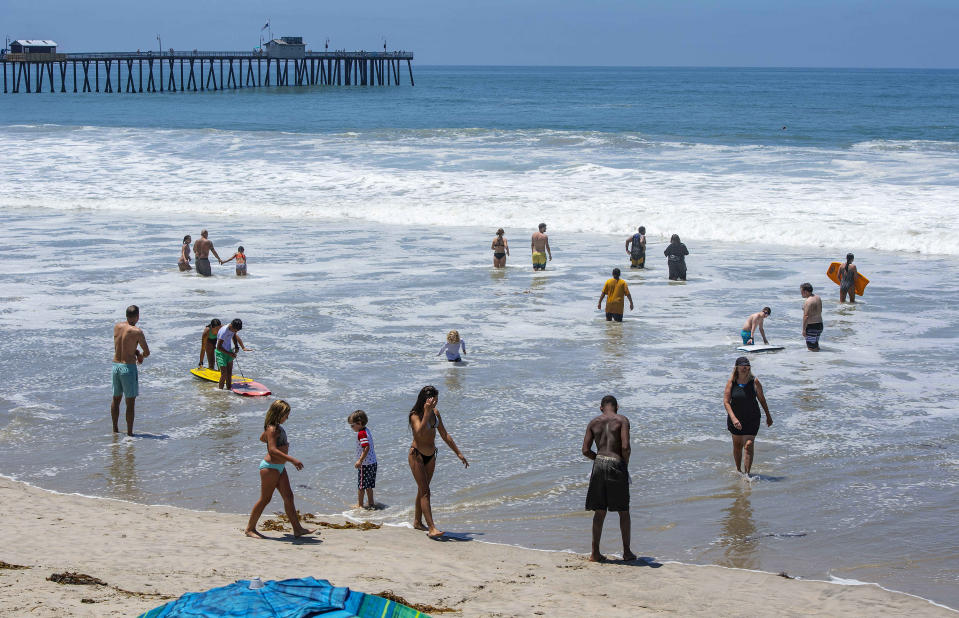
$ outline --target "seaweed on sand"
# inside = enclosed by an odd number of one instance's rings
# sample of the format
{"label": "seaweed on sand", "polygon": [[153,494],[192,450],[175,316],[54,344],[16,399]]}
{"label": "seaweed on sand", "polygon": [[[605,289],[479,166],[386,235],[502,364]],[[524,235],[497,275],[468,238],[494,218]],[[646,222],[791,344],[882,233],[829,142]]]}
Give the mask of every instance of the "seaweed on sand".
{"label": "seaweed on sand", "polygon": [[408,601],[404,598],[396,594],[391,590],[386,590],[375,595],[391,601],[404,605],[420,612],[430,614],[456,612],[460,610],[451,608],[434,606],[426,604],[419,604]]}
{"label": "seaweed on sand", "polygon": [[56,583],[72,585],[92,585],[109,586],[106,582],[97,578],[84,574],[76,572],[65,572],[63,573],[54,573],[45,579]]}

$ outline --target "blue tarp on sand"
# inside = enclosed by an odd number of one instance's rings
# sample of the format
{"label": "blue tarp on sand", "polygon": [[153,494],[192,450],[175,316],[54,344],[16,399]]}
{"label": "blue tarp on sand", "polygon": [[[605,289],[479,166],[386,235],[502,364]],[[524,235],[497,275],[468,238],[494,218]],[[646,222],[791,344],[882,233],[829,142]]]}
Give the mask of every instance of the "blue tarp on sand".
{"label": "blue tarp on sand", "polygon": [[250,581],[242,580],[230,585],[198,593],[186,593],[178,599],[141,615],[141,618],[165,618],[198,616],[307,618],[313,616],[322,616],[326,618],[429,618],[426,614],[381,597],[353,591],[345,587],[334,587],[328,581],[306,578],[263,582],[263,587],[256,589],[249,589]]}

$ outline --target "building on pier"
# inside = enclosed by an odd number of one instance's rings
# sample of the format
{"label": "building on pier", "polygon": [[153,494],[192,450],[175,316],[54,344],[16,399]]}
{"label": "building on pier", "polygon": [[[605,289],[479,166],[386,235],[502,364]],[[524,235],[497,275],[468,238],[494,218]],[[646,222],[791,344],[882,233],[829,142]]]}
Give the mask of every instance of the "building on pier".
{"label": "building on pier", "polygon": [[265,44],[268,57],[272,58],[289,59],[303,59],[306,55],[306,47],[303,41],[302,37],[279,37],[281,38],[271,40]]}
{"label": "building on pier", "polygon": [[10,53],[21,54],[56,54],[57,42],[50,40],[15,40],[10,43]]}

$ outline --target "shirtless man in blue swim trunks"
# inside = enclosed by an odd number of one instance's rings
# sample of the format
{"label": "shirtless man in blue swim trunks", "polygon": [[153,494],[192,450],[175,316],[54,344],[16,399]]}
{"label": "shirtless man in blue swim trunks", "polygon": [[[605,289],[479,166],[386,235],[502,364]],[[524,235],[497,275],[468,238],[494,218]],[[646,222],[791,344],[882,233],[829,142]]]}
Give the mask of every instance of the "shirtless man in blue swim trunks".
{"label": "shirtless man in blue swim trunks", "polygon": [[765,334],[763,325],[765,319],[771,315],[771,308],[767,306],[759,312],[750,315],[747,319],[741,330],[741,334],[743,345],[749,345],[754,344],[754,334],[757,328],[760,331],[764,345],[769,343]]}
{"label": "shirtless man in blue swim trunks", "polygon": [[132,436],[135,413],[135,399],[138,395],[138,372],[137,367],[150,353],[143,331],[136,325],[139,319],[139,309],[135,304],[126,308],[126,321],[116,324],[114,328],[114,337],[115,353],[113,358],[112,381],[113,394],[111,408],[113,432],[118,433],[119,408],[121,399],[126,397],[126,415],[127,435]]}

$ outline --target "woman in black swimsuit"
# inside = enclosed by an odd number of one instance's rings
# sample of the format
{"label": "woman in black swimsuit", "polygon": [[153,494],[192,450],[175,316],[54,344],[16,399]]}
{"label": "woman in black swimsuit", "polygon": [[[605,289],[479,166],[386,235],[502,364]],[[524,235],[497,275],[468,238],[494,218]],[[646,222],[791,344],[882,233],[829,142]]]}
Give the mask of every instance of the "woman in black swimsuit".
{"label": "woman in black swimsuit", "polygon": [[[760,426],[761,416],[759,407],[760,403],[765,413],[767,426],[771,426],[773,422],[764,395],[761,382],[752,375],[749,359],[740,356],[736,361],[733,373],[725,388],[724,403],[727,414],[727,429],[732,435],[734,460],[738,471],[749,475],[754,455],[754,441]],[[741,461],[745,450],[745,461]]]}
{"label": "woman in black swimsuit", "polygon": [[[408,456],[410,468],[417,485],[414,528],[427,531],[430,538],[438,538],[444,534],[435,527],[432,516],[430,497],[430,484],[435,468],[437,450],[435,440],[437,429],[442,438],[468,469],[469,464],[447,431],[440,415],[435,409],[438,398],[438,390],[433,386],[425,386],[420,391],[415,404],[409,414],[409,424],[414,437]],[[422,524],[425,515],[426,525]]]}
{"label": "woman in black swimsuit", "polygon": [[493,252],[493,266],[497,268],[503,268],[506,264],[506,258],[509,254],[508,243],[504,237],[505,231],[501,228],[496,231],[496,237],[492,240],[491,249]]}

